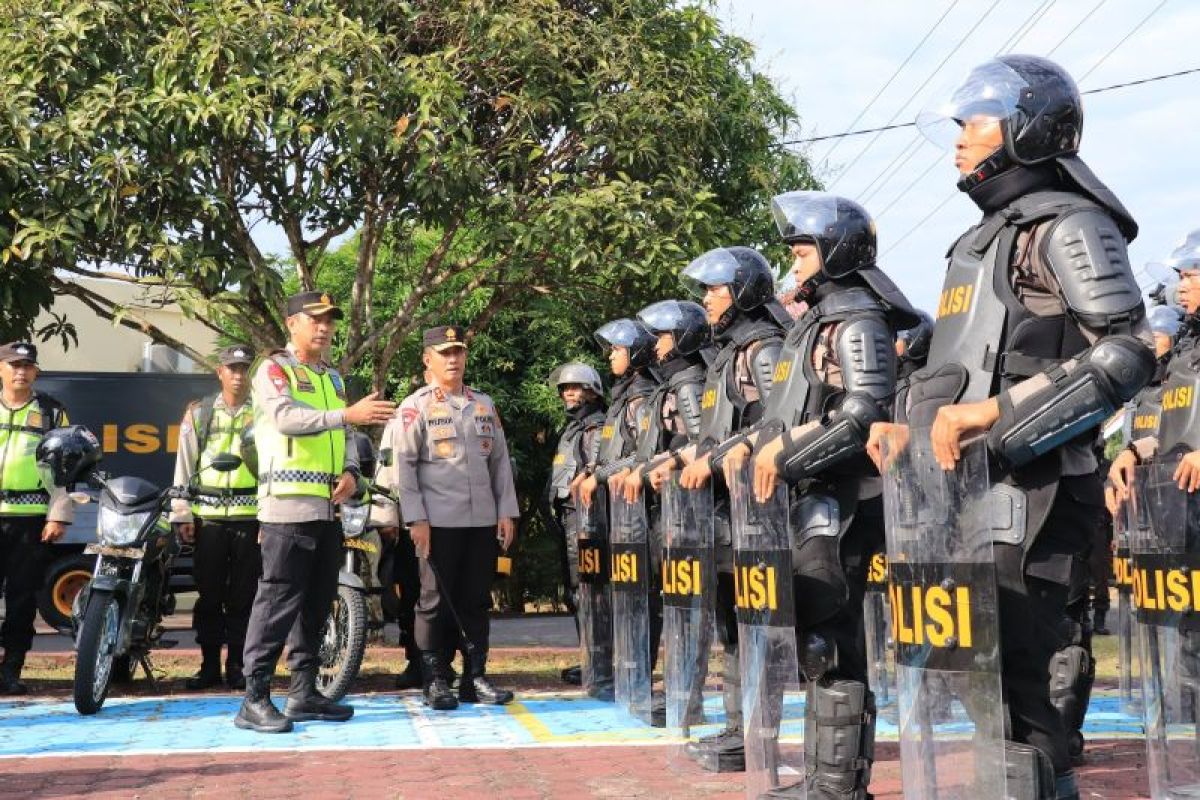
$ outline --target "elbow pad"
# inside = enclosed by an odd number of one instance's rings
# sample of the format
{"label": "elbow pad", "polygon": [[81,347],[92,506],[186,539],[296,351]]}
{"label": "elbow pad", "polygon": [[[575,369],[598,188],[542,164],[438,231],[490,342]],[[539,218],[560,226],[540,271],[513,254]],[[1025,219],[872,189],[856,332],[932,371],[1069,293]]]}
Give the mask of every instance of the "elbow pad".
{"label": "elbow pad", "polygon": [[888,416],[874,399],[864,394],[853,393],[846,396],[837,411],[825,422],[794,440],[787,442],[777,458],[777,466],[787,482],[794,482],[817,475],[843,460],[864,451],[871,425],[875,422],[888,420]]}
{"label": "elbow pad", "polygon": [[989,434],[989,449],[1012,466],[1020,467],[1051,451],[1083,433],[1098,426],[1139,391],[1154,376],[1155,357],[1141,341],[1129,336],[1113,336],[1105,338],[1081,355],[1071,371],[1056,369],[1047,373],[1053,384],[1037,392],[1017,406],[1007,401],[1006,393],[1000,397],[1001,416]]}
{"label": "elbow pad", "polygon": [[636,455],[630,455],[616,461],[604,464],[599,466],[595,469],[594,474],[598,481],[602,483],[607,483],[608,479],[627,468],[631,468],[637,463],[637,459]]}

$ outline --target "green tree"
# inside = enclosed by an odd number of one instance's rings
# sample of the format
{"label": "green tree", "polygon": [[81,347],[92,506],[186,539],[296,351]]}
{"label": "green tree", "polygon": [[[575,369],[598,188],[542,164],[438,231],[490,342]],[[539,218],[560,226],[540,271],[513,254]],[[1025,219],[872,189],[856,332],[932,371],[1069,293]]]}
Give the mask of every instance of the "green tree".
{"label": "green tree", "polygon": [[[792,110],[753,66],[751,45],[724,32],[705,6],[680,6],[670,0],[295,0],[48,0],[40,3],[0,0],[0,183],[6,210],[0,229],[0,296],[12,327],[24,328],[55,292],[73,294],[102,315],[131,326],[120,308],[71,278],[79,275],[109,277],[157,287],[218,332],[238,331],[264,349],[282,340],[280,310],[285,284],[311,288],[339,282],[349,320],[339,351],[343,369],[367,363],[372,383],[383,387],[392,365],[430,319],[471,308],[479,330],[501,313],[548,297],[569,315],[584,306],[608,315],[632,300],[675,292],[672,272],[690,256],[719,243],[770,241],[765,202],[772,191],[813,185],[805,160],[774,145],[796,121]],[[254,232],[262,224],[284,231],[290,251],[279,261],[260,251]],[[198,357],[187,344],[151,328],[150,336]],[[330,255],[331,245],[353,233],[353,251]]]}

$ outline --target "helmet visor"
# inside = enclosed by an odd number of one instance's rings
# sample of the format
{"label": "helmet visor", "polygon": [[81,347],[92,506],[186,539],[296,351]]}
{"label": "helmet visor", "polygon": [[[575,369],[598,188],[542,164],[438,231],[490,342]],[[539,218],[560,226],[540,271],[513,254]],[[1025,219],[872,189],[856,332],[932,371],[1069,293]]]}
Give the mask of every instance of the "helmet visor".
{"label": "helmet visor", "polygon": [[708,288],[714,286],[727,285],[732,283],[740,266],[734,255],[724,248],[717,248],[707,252],[691,262],[681,273],[681,281],[684,288],[694,298],[703,298]]}
{"label": "helmet visor", "polygon": [[628,319],[618,319],[605,324],[595,332],[595,339],[605,350],[618,346],[630,348],[638,341],[639,331],[636,323]]}
{"label": "helmet visor", "polygon": [[835,227],[838,220],[837,198],[829,193],[809,191],[796,191],[779,195],[773,198],[771,204],[772,215],[781,237],[789,244],[809,238],[816,239]]}
{"label": "helmet visor", "polygon": [[1200,269],[1200,228],[1188,234],[1183,243],[1173,250],[1170,256],[1165,260],[1164,265],[1177,273],[1187,270],[1195,270]]}
{"label": "helmet visor", "polygon": [[1009,66],[998,60],[993,60],[976,67],[948,98],[919,112],[916,121],[917,128],[930,142],[943,149],[952,149],[964,128],[970,126],[979,127],[996,124],[1012,116],[1018,107],[1022,91],[1029,87],[1028,82]]}
{"label": "helmet visor", "polygon": [[684,321],[683,311],[678,302],[674,300],[665,300],[650,305],[638,312],[637,318],[652,334],[673,333],[683,327]]}

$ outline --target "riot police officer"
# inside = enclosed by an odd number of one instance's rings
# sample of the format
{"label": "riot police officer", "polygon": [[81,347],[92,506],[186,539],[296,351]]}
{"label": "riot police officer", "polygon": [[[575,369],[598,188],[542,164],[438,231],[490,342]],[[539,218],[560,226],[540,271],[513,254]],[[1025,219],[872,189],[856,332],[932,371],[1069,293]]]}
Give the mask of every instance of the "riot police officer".
{"label": "riot police officer", "polygon": [[[571,483],[584,468],[597,446],[607,409],[602,381],[598,372],[587,363],[571,362],[559,366],[550,374],[550,382],[563,402],[567,423],[559,436],[546,493],[547,518],[564,542],[564,582],[571,612],[576,616],[577,634],[582,623],[578,618],[576,596],[579,584],[578,546],[575,501],[570,492]],[[576,685],[581,683],[580,667],[576,666],[563,670],[563,681]]]}
{"label": "riot police officer", "polygon": [[[499,547],[506,551],[512,543],[519,514],[507,444],[492,398],[464,384],[468,350],[463,330],[457,326],[440,326],[425,331],[423,360],[432,381],[404,399],[396,413],[400,424],[390,426],[391,438],[381,445],[391,451],[392,467],[382,470],[380,484],[397,495],[399,515],[408,528],[420,563],[420,592],[414,636],[421,653],[425,704],[436,710],[452,710],[460,702],[502,704],[512,701],[513,693],[495,687],[487,677],[490,593]],[[457,699],[449,689],[444,652],[453,652],[460,639],[468,651]]]}
{"label": "riot police officer", "polygon": [[[1144,309],[1124,245],[1138,232],[1130,214],[1078,156],[1083,110],[1076,84],[1060,66],[1042,57],[1005,55],[976,67],[945,106],[918,119],[918,124],[935,142],[946,131],[960,175],[958,185],[984,213],[981,222],[965,233],[952,248],[927,366],[914,375],[903,404],[909,424],[929,429],[933,456],[944,469],[954,469],[966,437],[987,432],[993,500],[1014,512],[1003,529],[999,512],[993,520],[1003,694],[1009,717],[1007,753],[1008,791],[1019,796],[1074,798],[1077,792],[1064,716],[1074,715],[1087,674],[1086,654],[1063,632],[1075,629],[1065,613],[1072,572],[1079,569],[1102,493],[1091,443],[1097,426],[1146,384],[1154,367]],[[1058,709],[1050,700],[1050,663],[1058,649],[1071,651],[1053,682],[1063,689]],[[869,449],[878,461],[885,438],[898,430],[881,423],[873,428]]]}
{"label": "riot police officer", "polygon": [[248,620],[261,570],[257,514],[257,477],[246,462],[233,472],[218,472],[209,466],[213,458],[222,453],[243,454],[242,439],[253,424],[249,371],[254,358],[250,347],[238,344],[223,348],[217,355],[220,392],[190,403],[181,421],[173,485],[186,486],[197,477],[197,495],[191,506],[182,500],[174,500],[170,519],[183,542],[194,542],[193,569],[198,595],[192,618],[203,660],[198,673],[186,681],[187,688],[199,691],[221,683],[221,646],[228,645],[224,677],[230,689],[245,689],[242,658]]}
{"label": "riot police officer", "polygon": [[0,630],[0,643],[5,651],[0,666],[0,695],[23,695],[28,689],[19,681],[27,653],[33,642],[37,591],[43,581],[50,554],[49,544],[62,536],[73,519],[73,505],[64,488],[43,486],[35,458],[35,449],[40,439],[50,430],[69,425],[66,410],[55,398],[34,388],[39,373],[36,346],[20,340],[0,346],[0,586],[5,596],[6,616]]}
{"label": "riot police officer", "polygon": [[[713,475],[713,458],[719,458],[736,433],[759,422],[772,385],[777,358],[792,318],[774,295],[774,272],[767,260],[753,248],[735,246],[711,250],[688,264],[680,278],[687,291],[703,303],[717,353],[706,372],[698,444],[682,448],[651,472],[651,480],[661,482],[672,470],[681,467],[680,484],[685,490],[703,487]],[[742,771],[745,766],[737,630],[734,597],[733,556],[728,503],[715,486],[717,517],[715,521],[717,583],[715,587],[718,636],[723,646],[722,687],[726,729],[687,745],[687,753],[709,771]]]}
{"label": "riot police officer", "polygon": [[[806,713],[807,796],[817,798],[866,798],[873,756],[875,709],[867,678],[863,612],[869,556],[882,548],[884,535],[881,484],[864,451],[871,424],[890,419],[897,369],[895,331],[916,328],[921,318],[906,298],[875,264],[876,242],[874,222],[863,208],[851,200],[822,192],[791,192],[771,201],[776,224],[796,259],[795,273],[808,307],[789,332],[778,360],[778,379],[769,395],[760,431],[742,434],[742,443],[728,450],[724,468],[735,470],[754,448],[754,492],[760,502],[767,502],[781,478],[794,488],[792,508],[794,593],[799,667],[811,687]],[[806,796],[803,783],[771,791],[769,797]]]}
{"label": "riot police officer", "polygon": [[[343,378],[325,360],[337,323],[344,315],[327,294],[313,291],[293,295],[286,303],[287,348],[270,353],[255,369],[252,381],[255,444],[258,464],[258,515],[263,569],[249,620],[244,653],[245,698],[234,723],[239,727],[265,733],[291,731],[293,720],[344,721],[353,715],[352,707],[331,702],[316,690],[319,639],[336,592],[344,545],[334,507],[356,492],[359,478],[356,454],[345,447],[350,425],[381,424],[391,417],[395,404],[377,399],[374,392],[347,408]],[[270,700],[270,680],[286,640],[291,683],[283,715]]]}

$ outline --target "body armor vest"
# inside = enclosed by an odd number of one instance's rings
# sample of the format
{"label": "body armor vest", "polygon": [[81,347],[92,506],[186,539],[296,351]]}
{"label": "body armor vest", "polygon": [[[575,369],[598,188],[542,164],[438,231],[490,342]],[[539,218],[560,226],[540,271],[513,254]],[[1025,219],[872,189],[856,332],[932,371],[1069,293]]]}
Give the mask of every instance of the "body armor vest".
{"label": "body armor vest", "polygon": [[787,428],[802,425],[821,416],[844,390],[826,383],[815,373],[812,358],[822,327],[872,313],[884,318],[886,311],[869,289],[855,287],[834,293],[824,298],[798,319],[785,340],[776,366],[772,388],[765,410],[764,419],[781,421]]}
{"label": "body armor vest", "polygon": [[1037,192],[1018,199],[963,235],[950,250],[950,261],[938,307],[937,319],[926,367],[913,374],[908,413],[910,423],[921,428],[931,426],[938,409],[945,404],[976,402],[992,397],[1011,385],[1060,364],[1087,349],[1089,342],[1069,315],[1037,316],[1022,305],[1009,283],[1011,262],[1018,234],[1032,224],[1048,221],[1073,209],[1098,206],[1079,196],[1063,192]]}
{"label": "body armor vest", "polygon": [[619,395],[615,391],[612,403],[607,412],[599,439],[596,464],[606,464],[619,460],[630,453],[636,444],[637,431],[636,427],[630,428],[625,422],[630,401],[647,397],[653,393],[657,385],[651,377],[639,372]]}
{"label": "body armor vest", "polygon": [[1161,388],[1161,408],[1158,427],[1158,453],[1163,456],[1175,452],[1184,452],[1200,449],[1200,402],[1196,396],[1200,391],[1200,340],[1195,340],[1194,346],[1183,352],[1179,352],[1172,358],[1166,379]]}
{"label": "body armor vest", "polygon": [[[704,382],[706,369],[703,364],[694,364],[676,372],[665,382],[658,387],[643,406],[644,413],[641,418],[645,423],[646,427],[639,438],[636,454],[639,461],[648,461],[660,451],[663,445],[665,426],[663,408],[668,397],[672,396],[676,397],[676,413],[681,414],[680,394],[687,392],[697,396],[692,400],[697,401]],[[695,436],[689,432],[689,440],[694,440]]]}
{"label": "body armor vest", "polygon": [[553,462],[549,490],[549,501],[568,499],[570,484],[580,470],[580,449],[581,441],[585,433],[604,424],[605,412],[598,408],[588,414],[569,423],[560,436]]}
{"label": "body armor vest", "polygon": [[738,354],[756,342],[783,340],[785,332],[777,323],[765,321],[756,321],[736,326],[706,372],[701,407],[700,441],[705,444],[717,444],[727,439],[741,427],[741,417],[749,402],[738,392],[736,384],[736,361]]}
{"label": "body armor vest", "polygon": [[1130,422],[1127,438],[1132,442],[1144,437],[1157,436],[1161,417],[1161,402],[1163,394],[1162,384],[1146,386],[1136,397],[1130,407]]}

